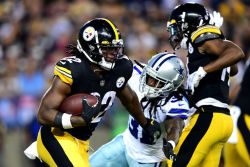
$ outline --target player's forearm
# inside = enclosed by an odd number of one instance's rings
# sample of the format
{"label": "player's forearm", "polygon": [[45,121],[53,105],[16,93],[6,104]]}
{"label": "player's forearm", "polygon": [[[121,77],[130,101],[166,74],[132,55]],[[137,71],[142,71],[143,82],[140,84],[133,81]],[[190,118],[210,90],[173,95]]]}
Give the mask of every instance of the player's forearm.
{"label": "player's forearm", "polygon": [[167,120],[165,124],[166,134],[167,135],[166,138],[168,141],[171,140],[172,140],[177,144],[178,141],[183,129],[184,125],[184,121],[180,118],[172,118],[174,119]]}
{"label": "player's forearm", "polygon": [[118,96],[121,102],[130,114],[133,117],[137,120],[139,124],[143,127],[147,124],[147,121],[142,110],[137,96],[135,92],[128,86],[127,85],[124,89],[119,92],[118,92],[117,96]]}
{"label": "player's forearm", "polygon": [[54,120],[56,116],[58,111],[56,110],[51,109],[42,103],[39,107],[38,113],[37,116],[38,122],[42,125],[50,126],[54,126],[55,125]]}
{"label": "player's forearm", "polygon": [[137,119],[137,121],[143,128],[147,123],[147,121],[142,110],[139,102],[138,101],[137,96],[136,99],[132,100],[129,105],[126,105],[126,107],[131,116],[135,118],[136,121]]}
{"label": "player's forearm", "polygon": [[181,133],[179,132],[181,132],[180,128],[172,127],[167,130],[168,131],[166,139],[169,141],[170,140],[174,141],[176,145],[178,141]]}

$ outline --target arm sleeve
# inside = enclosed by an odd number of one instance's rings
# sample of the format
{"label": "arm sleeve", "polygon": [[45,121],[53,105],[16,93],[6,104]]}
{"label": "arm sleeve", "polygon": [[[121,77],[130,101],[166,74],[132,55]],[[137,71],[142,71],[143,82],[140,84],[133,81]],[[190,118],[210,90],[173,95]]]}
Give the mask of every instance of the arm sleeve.
{"label": "arm sleeve", "polygon": [[166,105],[167,105],[167,111],[168,109],[167,116],[170,118],[177,118],[188,119],[186,118],[190,115],[189,114],[190,109],[189,104],[185,97],[181,97],[183,98],[180,100],[179,100],[175,97],[173,96],[168,102]]}
{"label": "arm sleeve", "polygon": [[73,79],[71,67],[71,64],[66,61],[63,61],[63,59],[59,61],[58,61],[55,66],[54,69],[54,76],[58,76],[64,83],[71,85],[73,84]]}

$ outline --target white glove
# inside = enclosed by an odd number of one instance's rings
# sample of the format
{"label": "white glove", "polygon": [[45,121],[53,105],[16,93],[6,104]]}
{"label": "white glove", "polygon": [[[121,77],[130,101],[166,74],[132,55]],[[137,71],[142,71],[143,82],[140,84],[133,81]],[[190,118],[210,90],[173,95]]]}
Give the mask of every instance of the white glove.
{"label": "white glove", "polygon": [[190,91],[191,90],[192,95],[194,92],[194,88],[197,87],[198,87],[200,81],[207,73],[208,72],[204,71],[203,67],[199,67],[198,70],[189,75],[187,81],[187,87]]}
{"label": "white glove", "polygon": [[212,25],[213,25],[219,28],[222,26],[223,22],[223,18],[220,14],[219,12],[213,11],[213,14],[210,13],[210,19],[209,24]]}

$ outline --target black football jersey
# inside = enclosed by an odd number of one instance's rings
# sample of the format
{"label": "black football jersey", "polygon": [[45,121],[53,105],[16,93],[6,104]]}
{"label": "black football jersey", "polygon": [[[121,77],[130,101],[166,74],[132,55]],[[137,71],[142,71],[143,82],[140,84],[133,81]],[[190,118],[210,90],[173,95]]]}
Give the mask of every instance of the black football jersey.
{"label": "black football jersey", "polygon": [[[223,108],[227,108],[228,99],[229,91],[229,76],[230,68],[226,68],[224,69],[209,73],[201,80],[197,88],[195,88],[193,98],[195,103],[199,102],[197,106],[210,105]],[[224,39],[224,37],[220,29],[214,26],[209,25],[201,27],[191,34],[188,45],[188,65],[187,63],[189,74],[191,74],[196,71],[197,71],[200,66],[204,66],[218,58],[215,55],[203,54],[198,51],[198,47],[206,41],[219,38]]]}
{"label": "black football jersey", "polygon": [[58,62],[54,68],[54,75],[59,77],[63,81],[71,86],[71,93],[69,96],[74,94],[81,93],[86,93],[100,96],[102,105],[101,107],[101,111],[98,116],[94,119],[88,127],[78,127],[66,130],[75,137],[80,139],[87,140],[92,134],[97,125],[100,121],[104,114],[112,105],[116,95],[116,92],[124,88],[132,74],[133,66],[131,61],[125,56],[121,59],[117,59],[115,66],[112,70],[105,72],[102,77],[97,76],[91,68],[91,63],[84,57],[70,56],[72,57],[66,57],[62,59]]}
{"label": "black football jersey", "polygon": [[250,66],[249,64],[244,74],[244,76],[241,84],[241,88],[235,102],[235,105],[240,107],[242,112],[247,114],[250,115],[250,104],[249,106],[250,98]]}

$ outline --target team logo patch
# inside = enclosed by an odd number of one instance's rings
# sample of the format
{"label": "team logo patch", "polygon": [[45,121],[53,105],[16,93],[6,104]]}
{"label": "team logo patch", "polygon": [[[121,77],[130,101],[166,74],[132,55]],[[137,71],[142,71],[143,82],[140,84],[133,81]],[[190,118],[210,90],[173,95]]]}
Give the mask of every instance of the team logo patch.
{"label": "team logo patch", "polygon": [[117,88],[121,88],[125,82],[125,78],[123,77],[121,77],[117,79],[116,84]]}
{"label": "team logo patch", "polygon": [[90,41],[94,38],[95,34],[95,29],[94,28],[90,26],[91,27],[87,27],[83,32],[83,39],[86,41]]}

